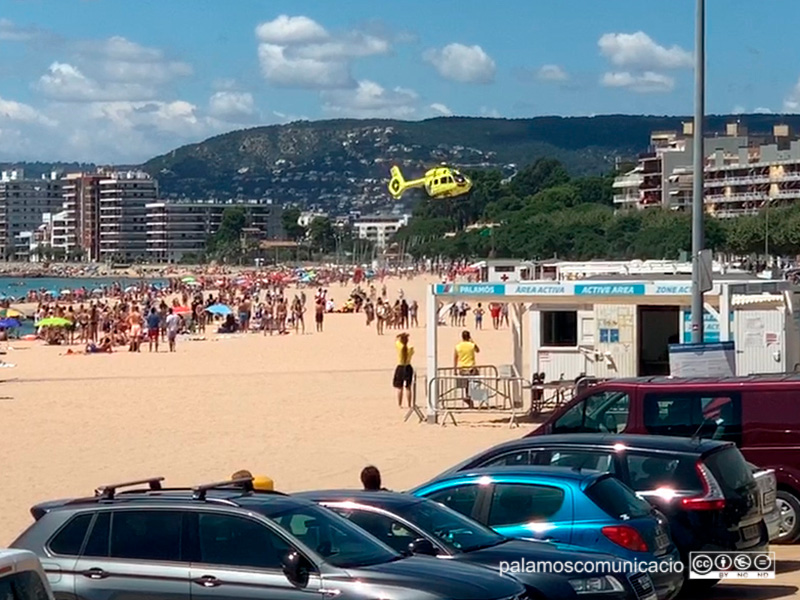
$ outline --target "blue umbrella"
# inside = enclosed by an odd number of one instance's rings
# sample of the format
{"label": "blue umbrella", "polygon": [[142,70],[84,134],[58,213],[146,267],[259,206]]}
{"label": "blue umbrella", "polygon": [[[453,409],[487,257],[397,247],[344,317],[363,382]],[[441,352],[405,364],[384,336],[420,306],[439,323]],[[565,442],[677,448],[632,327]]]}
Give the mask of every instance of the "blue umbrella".
{"label": "blue umbrella", "polygon": [[205,309],[206,311],[213,314],[225,316],[233,313],[232,309],[226,305],[222,304],[214,304]]}
{"label": "blue umbrella", "polygon": [[5,328],[12,328],[19,327],[20,323],[17,319],[9,318],[0,319],[0,327]]}
{"label": "blue umbrella", "polygon": [[46,295],[55,296],[59,295],[59,292],[55,290],[50,290],[46,292]]}

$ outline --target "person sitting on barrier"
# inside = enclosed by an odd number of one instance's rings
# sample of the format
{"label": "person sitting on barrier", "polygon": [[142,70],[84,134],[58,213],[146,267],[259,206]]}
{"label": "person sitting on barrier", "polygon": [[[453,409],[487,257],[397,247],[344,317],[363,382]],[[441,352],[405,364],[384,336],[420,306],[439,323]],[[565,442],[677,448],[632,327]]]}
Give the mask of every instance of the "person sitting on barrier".
{"label": "person sitting on barrier", "polygon": [[[462,376],[478,375],[478,370],[476,366],[476,353],[481,352],[478,346],[472,339],[469,331],[464,330],[461,335],[462,341],[455,346],[454,357],[454,368],[457,375]],[[465,395],[465,401],[468,407],[472,408],[473,404],[469,390],[469,381],[464,379]]]}
{"label": "person sitting on barrier", "polygon": [[393,386],[397,391],[398,406],[402,409],[403,403],[403,391],[405,388],[409,409],[412,405],[412,390],[414,375],[414,370],[411,364],[411,360],[414,354],[414,347],[409,345],[409,334],[405,332],[398,335],[395,343],[398,353],[398,360],[393,379]]}

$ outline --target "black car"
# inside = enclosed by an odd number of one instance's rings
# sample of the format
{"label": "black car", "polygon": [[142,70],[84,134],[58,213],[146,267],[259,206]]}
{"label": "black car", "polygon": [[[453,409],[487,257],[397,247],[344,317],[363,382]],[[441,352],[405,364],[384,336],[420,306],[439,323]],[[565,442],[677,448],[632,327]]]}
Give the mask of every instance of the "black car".
{"label": "black car", "polygon": [[745,459],[733,443],[695,438],[616,434],[592,434],[537,435],[500,444],[468,459],[448,470],[447,474],[491,466],[549,465],[591,469],[609,472],[647,499],[667,516],[674,541],[685,562],[690,551],[737,550],[760,551],[768,547],[768,534],[759,507],[758,486]]}
{"label": "black car", "polygon": [[277,493],[253,491],[251,479],[202,485],[192,489],[162,489],[161,478],[99,488],[93,497],[49,502],[32,507],[35,522],[11,546],[35,551],[50,576],[56,600],[107,600],[111,598],[145,598],[162,600],[304,600],[328,598],[362,600],[440,600],[456,598],[468,600],[526,600],[526,589],[516,580],[489,570],[427,557],[406,557],[370,536],[345,519],[307,499]]}
{"label": "black car", "polygon": [[[582,564],[595,566],[595,571],[569,575],[550,572],[515,572],[511,574],[526,585],[531,598],[567,600],[574,597],[589,600],[612,600],[656,598],[649,574],[630,574],[623,572],[623,562],[610,555],[562,548],[547,542],[513,540],[502,536],[481,524],[433,500],[387,491],[331,490],[297,493],[341,514],[399,552],[426,554],[465,563],[501,570],[518,561],[518,571],[522,563],[529,565],[547,563],[551,565]],[[611,566],[612,562],[621,567],[615,571]],[[665,597],[674,597],[680,588]]]}

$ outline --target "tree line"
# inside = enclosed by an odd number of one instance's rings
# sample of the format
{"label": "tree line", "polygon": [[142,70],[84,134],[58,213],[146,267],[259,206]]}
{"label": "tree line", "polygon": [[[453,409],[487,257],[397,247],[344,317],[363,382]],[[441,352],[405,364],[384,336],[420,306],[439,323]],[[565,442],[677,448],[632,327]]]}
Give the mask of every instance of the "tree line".
{"label": "tree line", "polygon": [[[643,210],[615,211],[613,205],[613,175],[571,178],[563,165],[555,159],[543,158],[521,170],[512,179],[504,179],[500,171],[472,171],[473,189],[468,196],[442,200],[426,198],[417,203],[407,226],[397,232],[394,241],[415,257],[473,258],[478,257],[587,260],[595,258],[614,259],[676,259],[691,248],[691,213],[659,208]],[[770,254],[787,255],[800,254],[800,205],[785,207],[772,207],[756,215],[727,219],[707,217],[705,221],[706,248],[741,256],[763,253],[768,237]]]}

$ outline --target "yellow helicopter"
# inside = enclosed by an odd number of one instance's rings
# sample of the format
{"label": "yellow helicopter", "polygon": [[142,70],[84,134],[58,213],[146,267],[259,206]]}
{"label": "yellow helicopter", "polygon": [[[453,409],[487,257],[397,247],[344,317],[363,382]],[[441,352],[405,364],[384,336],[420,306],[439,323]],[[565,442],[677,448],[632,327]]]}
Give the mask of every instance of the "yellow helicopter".
{"label": "yellow helicopter", "polygon": [[429,197],[436,199],[452,198],[469,193],[472,187],[472,180],[456,169],[445,166],[436,167],[428,170],[423,177],[407,181],[405,180],[399,167],[393,165],[390,170],[391,176],[388,187],[390,193],[395,199],[399,199],[407,189],[424,187]]}

